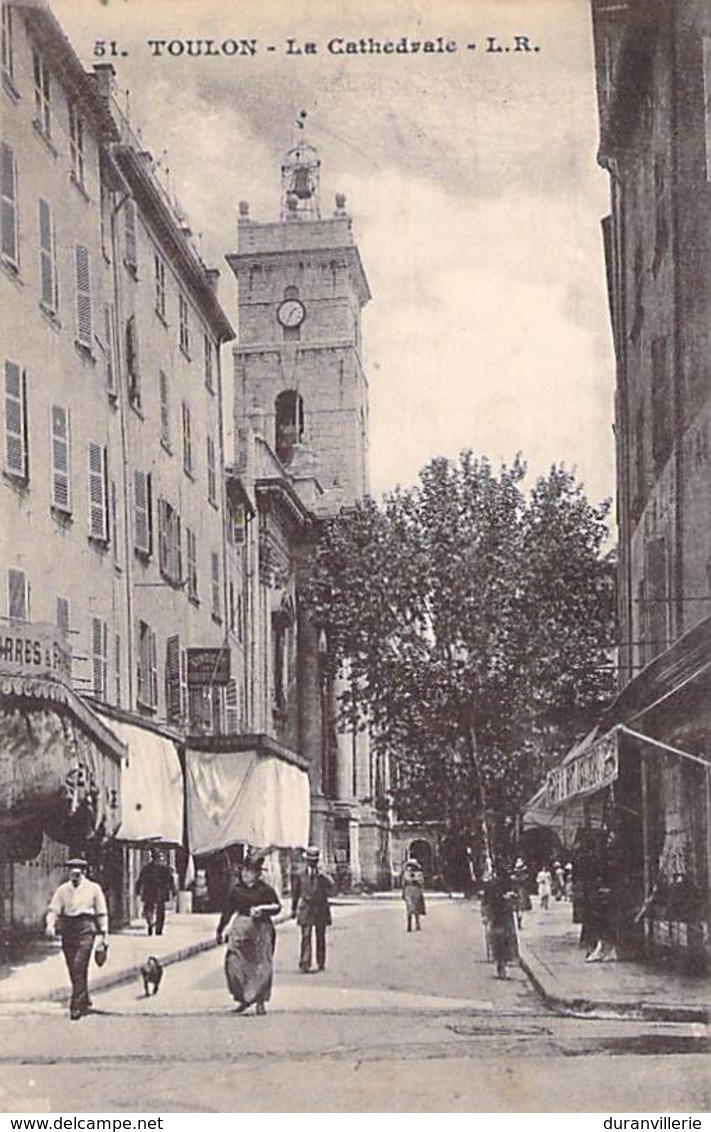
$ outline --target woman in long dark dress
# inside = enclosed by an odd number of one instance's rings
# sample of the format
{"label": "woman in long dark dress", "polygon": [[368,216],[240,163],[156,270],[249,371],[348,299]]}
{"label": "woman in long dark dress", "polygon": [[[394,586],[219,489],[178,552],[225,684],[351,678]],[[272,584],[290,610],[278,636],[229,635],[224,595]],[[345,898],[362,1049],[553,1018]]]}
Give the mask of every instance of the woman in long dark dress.
{"label": "woman in long dark dress", "polygon": [[229,926],[225,959],[225,972],[229,989],[237,1004],[237,1013],[245,1012],[254,1002],[257,1014],[264,1015],[271,993],[276,932],[271,918],[281,910],[281,904],[275,890],[261,879],[263,859],[252,857],[245,860],[241,867],[239,879],[228,893],[216,931],[218,942],[222,942],[225,929]]}
{"label": "woman in long dark dress", "polygon": [[514,914],[516,903],[516,893],[512,883],[505,874],[494,872],[490,878],[484,883],[481,904],[481,910],[484,921],[490,955],[496,967],[497,977],[505,980],[507,964],[515,961],[518,956],[518,944]]}

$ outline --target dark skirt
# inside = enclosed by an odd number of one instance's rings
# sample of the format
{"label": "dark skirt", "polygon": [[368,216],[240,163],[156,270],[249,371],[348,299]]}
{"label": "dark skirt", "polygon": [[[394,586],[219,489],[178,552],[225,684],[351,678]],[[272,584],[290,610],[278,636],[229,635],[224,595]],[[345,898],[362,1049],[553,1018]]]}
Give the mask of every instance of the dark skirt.
{"label": "dark skirt", "polygon": [[225,959],[225,972],[230,993],[237,1002],[248,1005],[269,1000],[271,993],[273,970],[273,959],[276,935],[273,924],[267,918],[255,920],[248,916],[235,915],[228,933],[228,943]]}

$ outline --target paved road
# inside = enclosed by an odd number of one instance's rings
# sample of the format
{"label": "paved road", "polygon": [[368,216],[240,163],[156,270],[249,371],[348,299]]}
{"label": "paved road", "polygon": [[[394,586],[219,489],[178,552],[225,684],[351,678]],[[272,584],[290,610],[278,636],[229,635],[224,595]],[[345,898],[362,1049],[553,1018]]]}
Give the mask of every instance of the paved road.
{"label": "paved road", "polygon": [[477,908],[461,901],[432,900],[422,933],[405,934],[401,907],[394,901],[339,908],[331,934],[328,971],[307,977],[296,972],[297,936],[293,924],[279,928],[275,990],[267,1017],[234,1014],[224,981],[221,951],[211,951],[167,970],[158,998],[146,1000],[135,983],[94,996],[98,1013],[72,1024],[60,1008],[49,1004],[11,1011],[0,1026],[0,1110],[69,1112],[274,1111],[535,1111],[684,1112],[709,1110],[708,1033],[695,1026],[557,1018],[544,1010],[518,969],[507,982],[498,982],[484,956]]}

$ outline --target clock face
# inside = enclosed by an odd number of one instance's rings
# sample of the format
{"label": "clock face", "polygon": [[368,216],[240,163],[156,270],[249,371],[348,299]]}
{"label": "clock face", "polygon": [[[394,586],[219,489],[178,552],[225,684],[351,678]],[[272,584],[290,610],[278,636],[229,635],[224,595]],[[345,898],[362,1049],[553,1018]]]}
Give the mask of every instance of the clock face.
{"label": "clock face", "polygon": [[300,326],[306,315],[306,309],[299,299],[290,298],[283,301],[277,309],[277,316],[278,320],[283,327],[292,328]]}

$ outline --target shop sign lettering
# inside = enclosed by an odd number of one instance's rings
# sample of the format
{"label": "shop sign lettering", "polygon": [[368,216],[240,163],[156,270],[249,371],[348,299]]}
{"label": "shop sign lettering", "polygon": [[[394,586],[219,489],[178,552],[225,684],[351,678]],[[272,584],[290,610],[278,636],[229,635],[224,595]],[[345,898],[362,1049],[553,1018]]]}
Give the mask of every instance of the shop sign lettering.
{"label": "shop sign lettering", "polygon": [[51,678],[67,683],[71,683],[71,651],[57,627],[49,624],[10,623],[0,626],[0,674]]}
{"label": "shop sign lettering", "polygon": [[617,731],[615,730],[598,741],[586,751],[568,763],[558,767],[549,773],[546,790],[548,805],[559,804],[576,795],[591,793],[608,785],[618,777],[618,752]]}

